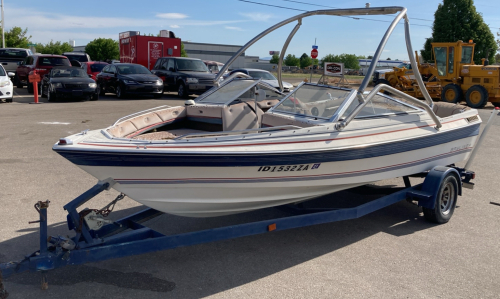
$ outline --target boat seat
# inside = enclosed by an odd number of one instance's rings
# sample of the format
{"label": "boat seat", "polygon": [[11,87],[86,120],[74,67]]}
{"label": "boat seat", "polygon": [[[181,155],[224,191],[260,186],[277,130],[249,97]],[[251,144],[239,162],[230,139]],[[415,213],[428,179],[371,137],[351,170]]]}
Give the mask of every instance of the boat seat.
{"label": "boat seat", "polygon": [[275,99],[263,99],[265,100],[258,101],[257,104],[261,109],[268,109],[276,105],[281,100]]}
{"label": "boat seat", "polygon": [[254,103],[248,102],[243,102],[229,106],[222,109],[222,115],[223,131],[234,131],[239,130],[254,129],[259,128],[261,118],[264,113],[259,107],[255,107]]}
{"label": "boat seat", "polygon": [[191,106],[187,106],[187,110],[186,113],[188,120],[193,121],[205,123],[222,124],[222,106],[197,105],[193,105]]}
{"label": "boat seat", "polygon": [[459,104],[450,103],[444,102],[435,102],[432,108],[434,112],[438,117],[442,118],[461,113],[472,108]]}
{"label": "boat seat", "polygon": [[176,120],[183,119],[186,115],[185,107],[172,107],[140,115],[129,120],[119,123],[106,131],[112,135],[119,138],[126,137],[131,138],[145,131],[153,129],[175,121]]}
{"label": "boat seat", "polygon": [[128,135],[137,131],[137,127],[130,121],[126,121],[118,124],[112,127],[107,130],[112,136],[120,138],[124,137]]}
{"label": "boat seat", "polygon": [[277,114],[271,113],[267,113],[262,116],[261,128],[267,127],[271,127],[287,125],[292,125],[305,128],[306,127],[310,127],[315,126],[315,124],[309,123],[306,119],[302,120],[297,118],[288,117]]}

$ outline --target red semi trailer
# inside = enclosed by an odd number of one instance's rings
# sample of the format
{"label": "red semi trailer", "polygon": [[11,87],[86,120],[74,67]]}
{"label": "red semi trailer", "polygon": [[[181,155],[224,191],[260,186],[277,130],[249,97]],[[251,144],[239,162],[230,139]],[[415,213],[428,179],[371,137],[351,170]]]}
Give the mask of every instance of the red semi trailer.
{"label": "red semi trailer", "polygon": [[151,70],[154,66],[158,58],[163,57],[181,57],[181,40],[175,36],[172,32],[163,29],[160,33],[160,37],[140,35],[140,31],[130,31],[119,33],[120,51],[120,62],[125,63],[133,63],[140,64]]}

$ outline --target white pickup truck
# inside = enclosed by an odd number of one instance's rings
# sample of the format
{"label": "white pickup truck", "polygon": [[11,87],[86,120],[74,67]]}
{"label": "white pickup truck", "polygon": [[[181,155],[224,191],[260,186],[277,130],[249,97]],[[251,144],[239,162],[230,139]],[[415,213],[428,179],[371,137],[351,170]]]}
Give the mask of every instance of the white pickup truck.
{"label": "white pickup truck", "polygon": [[27,56],[32,55],[32,54],[31,50],[27,49],[19,48],[0,48],[0,62],[6,71],[15,73],[19,62],[24,61]]}

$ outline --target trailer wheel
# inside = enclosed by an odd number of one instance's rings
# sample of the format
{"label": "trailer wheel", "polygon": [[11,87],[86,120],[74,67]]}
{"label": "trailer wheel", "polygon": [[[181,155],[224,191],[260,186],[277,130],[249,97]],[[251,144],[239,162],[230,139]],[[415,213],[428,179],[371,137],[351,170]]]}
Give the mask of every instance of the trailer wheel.
{"label": "trailer wheel", "polygon": [[463,97],[463,92],[459,85],[455,84],[448,84],[443,88],[441,96],[441,100],[444,102],[453,103],[457,103],[461,101]]}
{"label": "trailer wheel", "polygon": [[443,180],[440,185],[438,195],[437,195],[434,209],[427,208],[423,208],[423,212],[425,217],[428,221],[440,224],[447,223],[453,215],[454,210],[456,206],[458,194],[458,181],[456,175],[449,173]]}
{"label": "trailer wheel", "polygon": [[[392,86],[388,80],[384,79],[380,79],[378,80],[376,85],[382,84],[386,84],[387,85]],[[380,91],[387,95],[393,95],[390,92],[386,91],[384,91],[383,89]]]}
{"label": "trailer wheel", "polygon": [[187,98],[188,96],[188,94],[185,86],[184,83],[180,83],[178,86],[178,96],[181,98]]}
{"label": "trailer wheel", "polygon": [[494,106],[495,107],[500,107],[500,102],[492,102],[492,103]]}
{"label": "trailer wheel", "polygon": [[488,91],[483,86],[479,85],[475,85],[471,87],[467,90],[466,97],[466,101],[469,107],[474,108],[479,108],[483,107],[487,104],[488,98]]}

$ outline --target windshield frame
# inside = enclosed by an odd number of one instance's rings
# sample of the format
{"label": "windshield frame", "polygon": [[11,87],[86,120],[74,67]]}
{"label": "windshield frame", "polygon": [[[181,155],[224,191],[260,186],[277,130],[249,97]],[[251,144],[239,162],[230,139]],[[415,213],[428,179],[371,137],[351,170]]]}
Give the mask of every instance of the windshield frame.
{"label": "windshield frame", "polygon": [[[316,120],[323,120],[326,122],[334,122],[338,120],[340,113],[344,113],[356,96],[357,92],[356,90],[339,87],[311,83],[301,82],[298,86],[278,103],[268,110],[266,113],[281,113]],[[289,113],[285,111],[274,110],[290,97],[304,85],[328,88],[335,90],[349,91],[349,93],[344,100],[339,106],[333,115],[329,118],[314,116],[293,113]]]}

